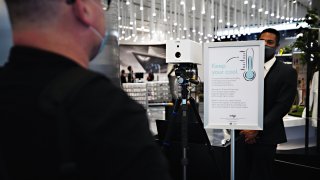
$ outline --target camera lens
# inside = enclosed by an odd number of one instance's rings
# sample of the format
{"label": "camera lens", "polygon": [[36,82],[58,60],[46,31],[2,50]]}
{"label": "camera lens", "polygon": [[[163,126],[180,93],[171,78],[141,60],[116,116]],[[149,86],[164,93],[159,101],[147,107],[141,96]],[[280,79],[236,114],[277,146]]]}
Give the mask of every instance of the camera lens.
{"label": "camera lens", "polygon": [[176,58],[180,58],[181,57],[181,53],[180,52],[176,52],[175,55]]}

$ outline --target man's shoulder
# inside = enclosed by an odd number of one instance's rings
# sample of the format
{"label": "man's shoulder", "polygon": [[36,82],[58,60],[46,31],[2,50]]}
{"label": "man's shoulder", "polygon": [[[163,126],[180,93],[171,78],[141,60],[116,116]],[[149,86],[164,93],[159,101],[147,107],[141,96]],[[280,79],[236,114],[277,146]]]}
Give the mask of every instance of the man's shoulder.
{"label": "man's shoulder", "polygon": [[276,64],[276,68],[282,69],[281,70],[281,72],[285,72],[283,71],[293,73],[297,71],[293,68],[292,64],[285,64],[284,62],[280,61],[275,61],[278,62],[274,64]]}
{"label": "man's shoulder", "polygon": [[[84,78],[91,78],[91,80],[85,85],[86,87],[86,89],[98,90],[96,93],[103,93],[103,91],[108,92],[106,91],[111,91],[114,93],[123,91],[113,83],[109,78],[102,74],[93,70],[80,68],[78,72],[76,73],[81,73]],[[98,89],[102,89],[100,90]]]}
{"label": "man's shoulder", "polygon": [[129,99],[127,95],[120,87],[120,83],[119,82],[119,86],[115,85],[109,78],[102,74],[98,72],[87,69],[80,68],[77,74],[81,73],[84,78],[84,79],[91,78],[91,80],[87,81],[87,82],[80,91],[80,94],[86,94],[86,96],[89,96],[99,98],[99,97],[104,98],[108,97],[109,101],[115,98],[119,101],[123,100],[127,101]]}

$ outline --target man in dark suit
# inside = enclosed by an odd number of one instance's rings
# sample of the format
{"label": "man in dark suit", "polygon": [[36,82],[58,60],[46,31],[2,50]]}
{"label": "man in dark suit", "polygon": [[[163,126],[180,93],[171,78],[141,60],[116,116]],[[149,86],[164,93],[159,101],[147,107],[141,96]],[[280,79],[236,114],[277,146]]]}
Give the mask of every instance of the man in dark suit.
{"label": "man in dark suit", "polygon": [[[119,180],[137,179],[142,180],[166,180],[170,179],[165,159],[154,139],[149,129],[148,120],[144,108],[126,95],[124,91],[117,87],[107,78],[88,69],[89,63],[102,49],[106,38],[105,9],[107,11],[111,0],[6,0],[13,29],[14,46],[11,50],[8,63],[0,71],[0,135],[0,179],[21,180],[50,180],[77,179],[96,180],[100,179]],[[63,92],[65,85],[71,84],[79,77],[97,77],[80,88],[66,95],[67,100],[60,104],[58,98],[50,96],[41,96],[45,92],[54,92],[57,96]],[[53,110],[49,112],[41,102],[48,103]]]}
{"label": "man in dark suit", "polygon": [[273,163],[276,151],[277,144],[283,143],[287,141],[283,120],[282,118],[288,113],[295,98],[297,85],[297,72],[290,66],[276,60],[275,55],[276,49],[278,48],[280,39],[280,34],[277,30],[270,28],[263,30],[259,37],[259,40],[264,40],[265,42],[264,88],[264,110],[263,129],[262,131],[250,130],[243,130],[239,132],[244,136],[245,146],[245,151],[246,167],[245,171],[246,175],[245,179],[250,180],[273,180],[272,173]]}

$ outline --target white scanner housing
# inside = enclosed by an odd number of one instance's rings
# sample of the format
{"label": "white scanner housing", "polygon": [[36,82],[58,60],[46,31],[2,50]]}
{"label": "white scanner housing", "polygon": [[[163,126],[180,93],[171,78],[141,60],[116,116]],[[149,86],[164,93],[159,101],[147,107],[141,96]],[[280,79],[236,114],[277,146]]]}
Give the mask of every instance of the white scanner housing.
{"label": "white scanner housing", "polygon": [[179,63],[189,63],[202,65],[202,46],[201,44],[188,39],[184,39],[182,40],[167,40],[166,45],[166,63],[178,64]]}

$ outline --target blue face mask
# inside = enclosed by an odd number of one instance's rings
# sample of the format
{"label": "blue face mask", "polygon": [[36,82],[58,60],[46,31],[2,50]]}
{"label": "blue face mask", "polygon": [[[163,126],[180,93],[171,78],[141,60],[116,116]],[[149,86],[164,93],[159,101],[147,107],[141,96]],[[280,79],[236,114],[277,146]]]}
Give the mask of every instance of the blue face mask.
{"label": "blue face mask", "polygon": [[94,35],[95,33],[97,37],[98,36],[101,41],[100,44],[99,48],[96,53],[97,54],[93,55],[94,56],[90,58],[90,61],[92,61],[96,56],[102,52],[109,38],[109,33],[110,32],[106,31],[103,37],[94,27],[90,26],[89,28],[93,31]]}

